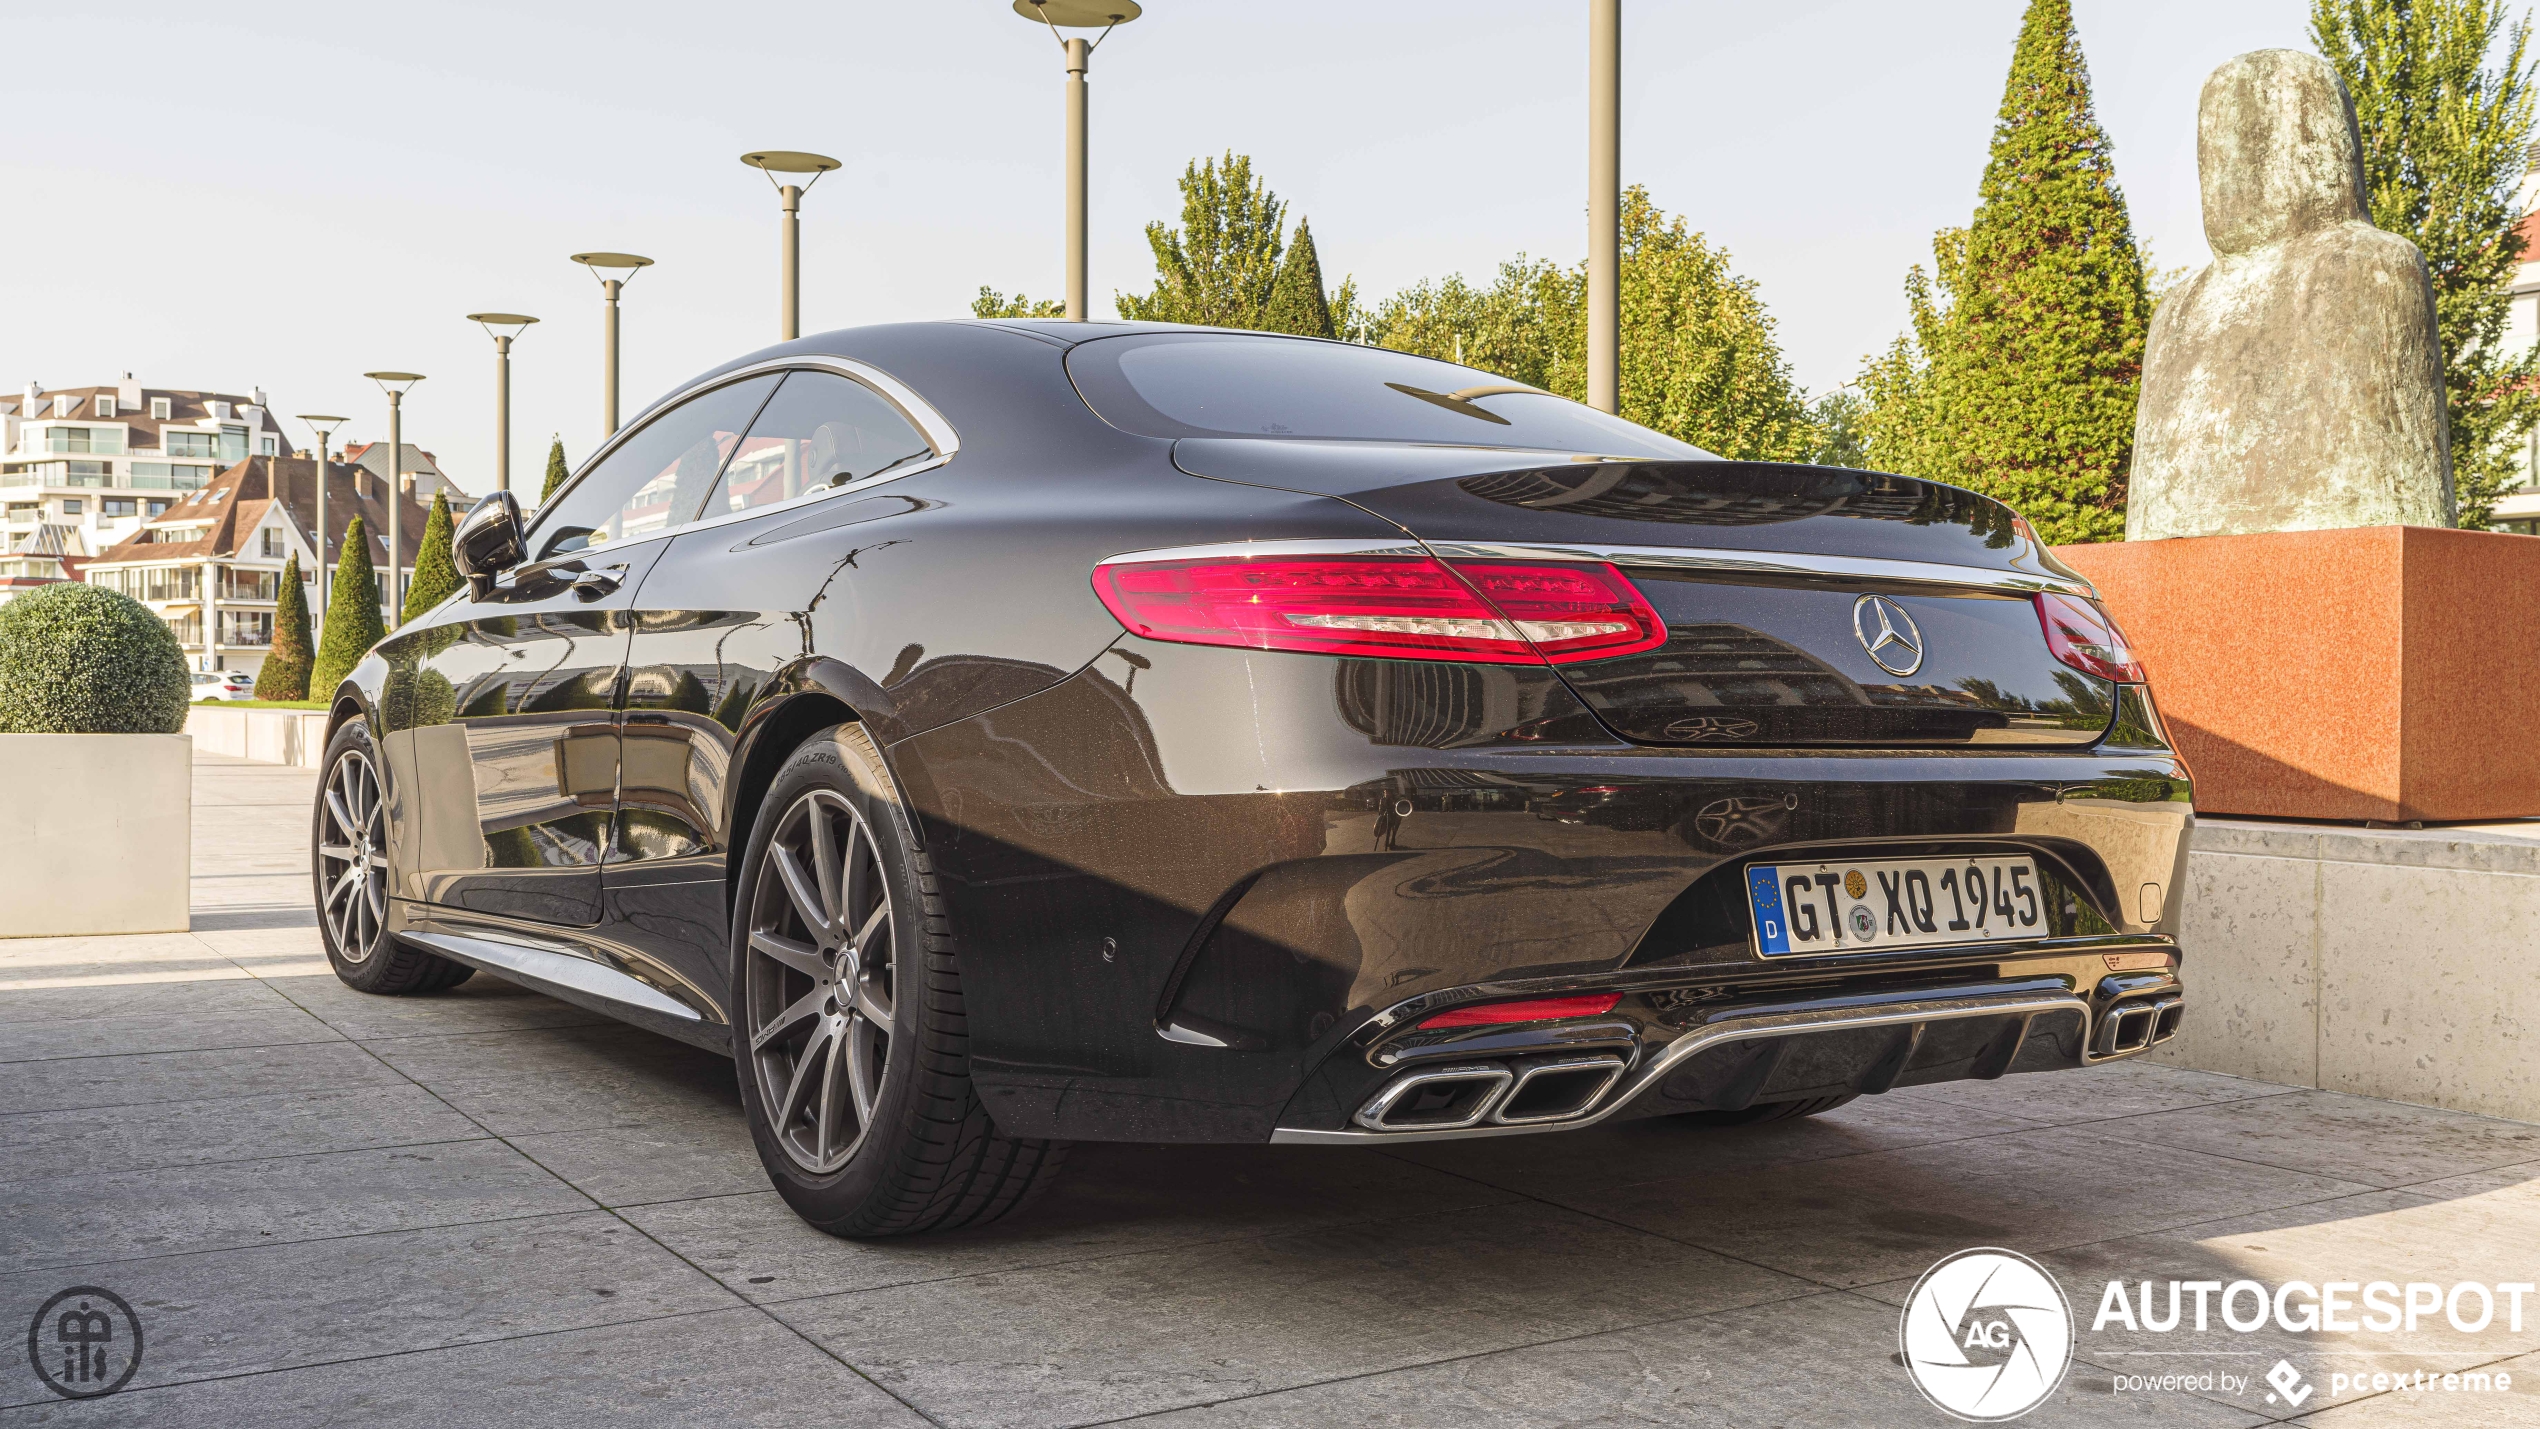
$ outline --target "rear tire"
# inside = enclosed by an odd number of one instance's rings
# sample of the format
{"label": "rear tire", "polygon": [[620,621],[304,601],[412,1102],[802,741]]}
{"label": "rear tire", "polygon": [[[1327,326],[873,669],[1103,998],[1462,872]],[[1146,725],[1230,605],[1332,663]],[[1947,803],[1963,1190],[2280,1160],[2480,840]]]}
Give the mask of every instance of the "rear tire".
{"label": "rear tire", "polygon": [[1817,1098],[1756,1104],[1736,1111],[1706,1110],[1672,1114],[1672,1119],[1685,1124],[1716,1127],[1746,1126],[1819,1115],[1850,1103],[1858,1098],[1858,1092]]}
{"label": "rear tire", "polygon": [[403,944],[385,929],[388,906],[387,821],[379,759],[364,717],[348,718],[329,741],[313,815],[312,874],[322,942],[338,979],[357,990],[380,995],[418,995],[442,991],[468,980],[474,968]]}
{"label": "rear tire", "polygon": [[817,733],[786,759],[760,807],[741,868],[731,931],[733,1038],[736,1070],[754,1143],[776,1191],[814,1228],[845,1238],[876,1238],[977,1225],[1011,1213],[1047,1187],[1063,1163],[1066,1143],[1005,1137],[986,1114],[968,1076],[961,979],[945,902],[874,743],[852,722]]}

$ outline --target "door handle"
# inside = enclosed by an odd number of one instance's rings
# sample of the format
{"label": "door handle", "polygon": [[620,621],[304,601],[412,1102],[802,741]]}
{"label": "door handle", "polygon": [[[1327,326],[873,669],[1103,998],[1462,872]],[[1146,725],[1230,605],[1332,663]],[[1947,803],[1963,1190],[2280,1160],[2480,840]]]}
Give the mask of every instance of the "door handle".
{"label": "door handle", "polygon": [[618,574],[605,570],[584,571],[569,583],[573,593],[579,598],[586,601],[596,600],[615,592],[621,586],[621,578]]}

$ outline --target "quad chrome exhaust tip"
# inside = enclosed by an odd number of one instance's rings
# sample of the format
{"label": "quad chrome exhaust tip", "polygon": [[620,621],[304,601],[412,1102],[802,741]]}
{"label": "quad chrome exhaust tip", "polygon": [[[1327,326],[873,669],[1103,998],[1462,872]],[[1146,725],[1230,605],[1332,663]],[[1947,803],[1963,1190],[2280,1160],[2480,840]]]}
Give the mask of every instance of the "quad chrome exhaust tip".
{"label": "quad chrome exhaust tip", "polygon": [[1547,1124],[1585,1115],[1621,1079],[1629,1065],[1625,1057],[1610,1053],[1542,1059],[1511,1067],[1494,1063],[1435,1068],[1407,1073],[1386,1084],[1352,1117],[1356,1125],[1375,1132],[1452,1131],[1488,1124],[1511,1126]]}
{"label": "quad chrome exhaust tip", "polygon": [[2182,1021],[2183,998],[2173,995],[2164,997],[2117,1003],[2101,1014],[2093,1041],[2092,1056],[2103,1059],[2142,1051],[2175,1037]]}

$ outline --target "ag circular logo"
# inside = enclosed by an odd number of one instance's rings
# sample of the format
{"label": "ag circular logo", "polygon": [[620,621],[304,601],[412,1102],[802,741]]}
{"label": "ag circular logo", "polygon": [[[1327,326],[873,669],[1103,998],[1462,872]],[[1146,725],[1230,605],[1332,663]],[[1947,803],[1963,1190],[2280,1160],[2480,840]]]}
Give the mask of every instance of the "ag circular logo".
{"label": "ag circular logo", "polygon": [[141,1327],[130,1305],[112,1291],[92,1286],[75,1286],[55,1294],[38,1310],[28,1329],[27,1344],[31,1365],[46,1386],[60,1397],[78,1399],[105,1396],[123,1388],[137,1371],[143,1350]]}
{"label": "ag circular logo", "polygon": [[2054,1278],[2033,1259],[2002,1248],[1976,1248],[1948,1256],[1925,1272],[1908,1297],[1900,1323],[1900,1355],[1916,1387],[1934,1406],[1959,1419],[1975,1422],[1997,1422],[2017,1418],[2039,1405],[2060,1385],[2070,1365],[2074,1335],[2070,1305]]}

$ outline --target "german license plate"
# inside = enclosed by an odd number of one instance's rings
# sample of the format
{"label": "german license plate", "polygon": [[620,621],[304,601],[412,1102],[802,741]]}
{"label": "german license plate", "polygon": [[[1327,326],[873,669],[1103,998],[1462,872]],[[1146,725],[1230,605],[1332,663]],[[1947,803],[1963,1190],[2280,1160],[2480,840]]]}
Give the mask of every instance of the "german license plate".
{"label": "german license plate", "polygon": [[2044,890],[2032,858],[2022,856],[1979,857],[1749,865],[1747,874],[1757,951],[1765,957],[1937,946],[2039,936],[2045,931]]}

